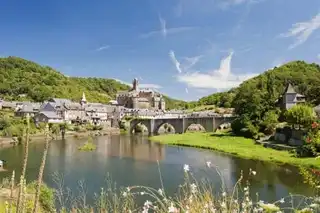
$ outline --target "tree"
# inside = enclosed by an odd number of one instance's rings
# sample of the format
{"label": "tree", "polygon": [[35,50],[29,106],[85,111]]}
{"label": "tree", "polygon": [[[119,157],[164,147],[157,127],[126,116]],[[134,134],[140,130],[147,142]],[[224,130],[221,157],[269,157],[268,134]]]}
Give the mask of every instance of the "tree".
{"label": "tree", "polygon": [[312,107],[302,104],[298,104],[289,109],[285,114],[286,120],[289,124],[294,125],[296,124],[300,126],[307,127],[315,120],[315,114]]}
{"label": "tree", "polygon": [[264,133],[269,135],[273,133],[274,133],[276,126],[278,122],[279,117],[279,113],[275,110],[271,110],[271,111],[266,112],[263,118],[262,125],[262,126],[264,129]]}

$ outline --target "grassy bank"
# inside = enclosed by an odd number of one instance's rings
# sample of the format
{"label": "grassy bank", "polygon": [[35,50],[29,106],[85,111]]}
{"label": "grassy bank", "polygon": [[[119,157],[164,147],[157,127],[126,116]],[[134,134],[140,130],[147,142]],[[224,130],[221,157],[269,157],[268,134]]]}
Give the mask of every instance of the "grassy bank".
{"label": "grassy bank", "polygon": [[226,134],[202,133],[187,133],[185,134],[163,135],[150,137],[151,140],[164,144],[184,146],[215,150],[227,153],[238,156],[242,158],[259,160],[273,162],[281,164],[290,164],[300,166],[311,167],[316,168],[320,168],[320,159],[310,158],[297,158],[287,151],[281,151],[263,147],[263,146],[255,144],[254,140],[241,137],[233,136]]}

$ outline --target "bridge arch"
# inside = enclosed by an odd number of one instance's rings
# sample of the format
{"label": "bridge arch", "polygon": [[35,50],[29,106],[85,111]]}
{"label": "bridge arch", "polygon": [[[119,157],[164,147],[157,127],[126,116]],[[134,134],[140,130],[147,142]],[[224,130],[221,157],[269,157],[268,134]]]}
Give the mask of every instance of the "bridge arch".
{"label": "bridge arch", "polygon": [[137,127],[139,125],[143,126],[147,129],[148,133],[151,133],[152,131],[150,126],[150,122],[149,120],[141,119],[135,119],[130,122],[129,133],[133,133],[134,131]]}
{"label": "bridge arch", "polygon": [[163,133],[173,134],[176,133],[176,129],[170,122],[164,121],[160,123],[155,127],[155,133],[158,134],[162,133],[161,131],[162,129]]}
{"label": "bridge arch", "polygon": [[227,122],[225,122],[221,124],[217,127],[217,130],[222,130],[231,128],[231,122],[225,121]]}
{"label": "bridge arch", "polygon": [[200,124],[196,123],[191,123],[193,124],[188,125],[185,130],[185,132],[206,132],[206,130],[204,126]]}

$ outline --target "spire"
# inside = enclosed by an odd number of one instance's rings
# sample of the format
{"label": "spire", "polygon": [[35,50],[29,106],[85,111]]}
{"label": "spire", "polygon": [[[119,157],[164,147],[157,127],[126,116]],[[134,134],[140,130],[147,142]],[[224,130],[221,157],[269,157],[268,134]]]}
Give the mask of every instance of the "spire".
{"label": "spire", "polygon": [[83,92],[82,96],[81,103],[87,103],[86,96],[85,98],[85,93]]}
{"label": "spire", "polygon": [[291,83],[289,83],[286,89],[286,93],[296,93],[296,92],[293,87]]}

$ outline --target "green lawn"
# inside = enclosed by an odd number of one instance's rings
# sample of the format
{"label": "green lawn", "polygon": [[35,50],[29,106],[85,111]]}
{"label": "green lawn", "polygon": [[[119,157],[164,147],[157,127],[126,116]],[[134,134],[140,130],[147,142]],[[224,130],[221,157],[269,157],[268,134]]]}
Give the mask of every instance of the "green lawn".
{"label": "green lawn", "polygon": [[256,145],[252,139],[243,138],[243,137],[232,136],[225,134],[203,133],[187,133],[185,134],[180,134],[162,135],[150,137],[150,140],[164,144],[186,146],[208,149],[215,150],[223,152],[232,154],[238,156],[242,158],[253,159],[272,162],[283,164],[301,165],[307,167],[320,168],[320,159],[310,158],[296,158],[292,156],[292,154],[287,151],[281,151],[263,147],[262,145]]}

